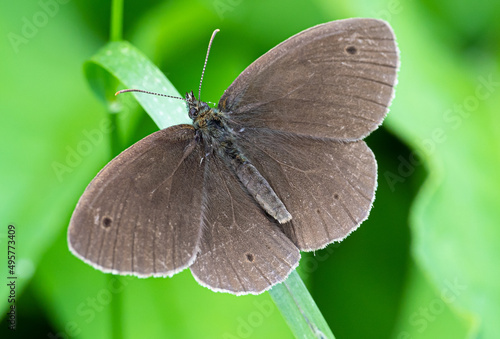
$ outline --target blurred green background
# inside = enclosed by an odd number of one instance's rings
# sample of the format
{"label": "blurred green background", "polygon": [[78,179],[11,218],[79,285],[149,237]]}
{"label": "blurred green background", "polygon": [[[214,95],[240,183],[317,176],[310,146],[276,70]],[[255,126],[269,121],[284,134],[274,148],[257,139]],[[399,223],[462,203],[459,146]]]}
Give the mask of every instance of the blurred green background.
{"label": "blurred green background", "polygon": [[[393,26],[401,52],[401,67],[395,100],[384,126],[367,139],[379,162],[379,184],[375,204],[368,221],[343,242],[302,257],[299,272],[337,338],[500,338],[500,174],[500,50],[500,1],[361,0],[315,1],[211,0],[173,1],[124,1],[124,38],[142,50],[165,74],[181,93],[197,88],[209,36],[215,27],[221,29],[214,43],[204,81],[202,99],[215,102],[239,73],[258,57],[283,40],[304,29],[323,22],[350,17],[372,17],[385,19]],[[188,269],[172,278],[142,279],[105,275],[72,256],[67,248],[66,231],[73,208],[87,184],[112,157],[108,136],[83,151],[82,144],[109,119],[107,110],[88,87],[81,65],[109,40],[110,3],[94,0],[1,1],[0,6],[0,76],[1,181],[0,236],[0,272],[0,337],[65,338],[109,338],[112,312],[120,312],[125,338],[286,338],[293,337],[268,294],[240,297],[213,292],[196,284]],[[7,225],[16,226],[17,332],[7,330]],[[131,103],[127,117],[118,119],[120,149],[158,129],[141,109]]]}

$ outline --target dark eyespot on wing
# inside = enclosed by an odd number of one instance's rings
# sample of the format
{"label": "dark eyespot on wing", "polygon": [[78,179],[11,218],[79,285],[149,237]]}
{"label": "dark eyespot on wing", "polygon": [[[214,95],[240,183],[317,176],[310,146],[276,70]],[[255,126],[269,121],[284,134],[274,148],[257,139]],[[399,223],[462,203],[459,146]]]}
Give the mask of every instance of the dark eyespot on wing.
{"label": "dark eyespot on wing", "polygon": [[112,223],[112,219],[110,217],[106,216],[102,218],[102,226],[106,228],[109,228],[110,227]]}
{"label": "dark eyespot on wing", "polygon": [[357,53],[358,51],[356,47],[352,45],[350,45],[346,47],[345,50],[348,53],[346,54],[350,54],[353,55]]}

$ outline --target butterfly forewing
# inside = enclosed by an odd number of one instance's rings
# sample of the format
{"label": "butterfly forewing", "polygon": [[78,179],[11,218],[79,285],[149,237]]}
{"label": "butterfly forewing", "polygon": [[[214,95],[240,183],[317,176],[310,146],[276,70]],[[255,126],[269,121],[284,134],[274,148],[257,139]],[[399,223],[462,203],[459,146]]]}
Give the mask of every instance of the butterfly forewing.
{"label": "butterfly forewing", "polygon": [[189,125],[178,125],[155,133],[141,140],[123,152],[102,169],[89,185],[80,199],[71,220],[68,235],[70,248],[80,258],[103,271],[143,276],[158,275],[171,275],[190,265],[194,259],[198,249],[201,232],[200,222],[204,164],[200,162],[202,155],[201,147],[194,141],[195,130]]}
{"label": "butterfly forewing", "polygon": [[383,21],[372,19],[347,19],[319,25],[304,31],[288,39],[265,54],[249,66],[233,83],[225,92],[219,103],[219,109],[227,111],[236,129],[247,127],[267,128],[309,136],[333,138],[340,140],[359,140],[378,127],[386,115],[393,93],[399,61],[397,48],[392,30],[388,24]]}
{"label": "butterfly forewing", "polygon": [[244,189],[239,181],[220,158],[210,156],[206,158],[207,163],[204,186],[203,233],[200,245],[200,252],[191,268],[192,273],[200,283],[214,290],[229,292],[236,294],[257,294],[284,280],[293,269],[297,266],[300,256],[298,249],[285,235],[279,228],[276,221],[265,214],[262,209]]}

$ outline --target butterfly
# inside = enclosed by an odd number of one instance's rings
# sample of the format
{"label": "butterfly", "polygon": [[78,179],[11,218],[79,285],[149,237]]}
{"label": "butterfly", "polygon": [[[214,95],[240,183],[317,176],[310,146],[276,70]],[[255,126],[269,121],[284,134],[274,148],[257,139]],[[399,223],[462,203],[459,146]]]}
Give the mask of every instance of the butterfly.
{"label": "butterfly", "polygon": [[155,132],[126,149],[103,168],[86,188],[73,213],[68,232],[68,241],[71,251],[84,261],[105,272],[141,276],[171,276],[189,267],[196,281],[212,290],[240,294],[257,294],[284,280],[299,263],[300,251],[314,251],[346,237],[366,219],[373,203],[376,186],[377,167],[374,155],[362,139],[382,124],[394,94],[399,64],[398,50],[392,28],[382,20],[356,18],[330,22],[307,29],[284,41],[259,58],[241,73],[223,94],[216,109],[197,99],[191,91],[184,97],[192,124],[177,125]]}

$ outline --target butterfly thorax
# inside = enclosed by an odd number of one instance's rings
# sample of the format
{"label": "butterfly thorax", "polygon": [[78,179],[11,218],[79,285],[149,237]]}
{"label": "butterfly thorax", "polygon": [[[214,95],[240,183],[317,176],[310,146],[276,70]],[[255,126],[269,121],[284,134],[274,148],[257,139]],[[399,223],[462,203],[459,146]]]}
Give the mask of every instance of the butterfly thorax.
{"label": "butterfly thorax", "polygon": [[225,158],[226,156],[234,159],[238,158],[242,162],[247,161],[240,149],[236,144],[234,132],[228,125],[225,114],[217,109],[209,106],[205,102],[195,99],[192,92],[186,94],[187,103],[190,117],[193,121],[193,126],[195,129],[198,137],[205,145],[207,152],[217,152],[221,157]]}
{"label": "butterfly thorax", "polygon": [[[193,127],[195,128],[197,137],[204,145],[207,156],[217,156],[233,171],[246,189],[259,205],[270,215],[281,223],[287,222],[291,220],[291,216],[268,182],[247,158],[237,142],[237,137],[232,128],[228,125],[226,113],[221,111],[216,108],[212,108],[205,103],[195,98],[193,92],[185,94],[188,105],[189,116],[193,121]],[[207,161],[211,161],[208,157]]]}

